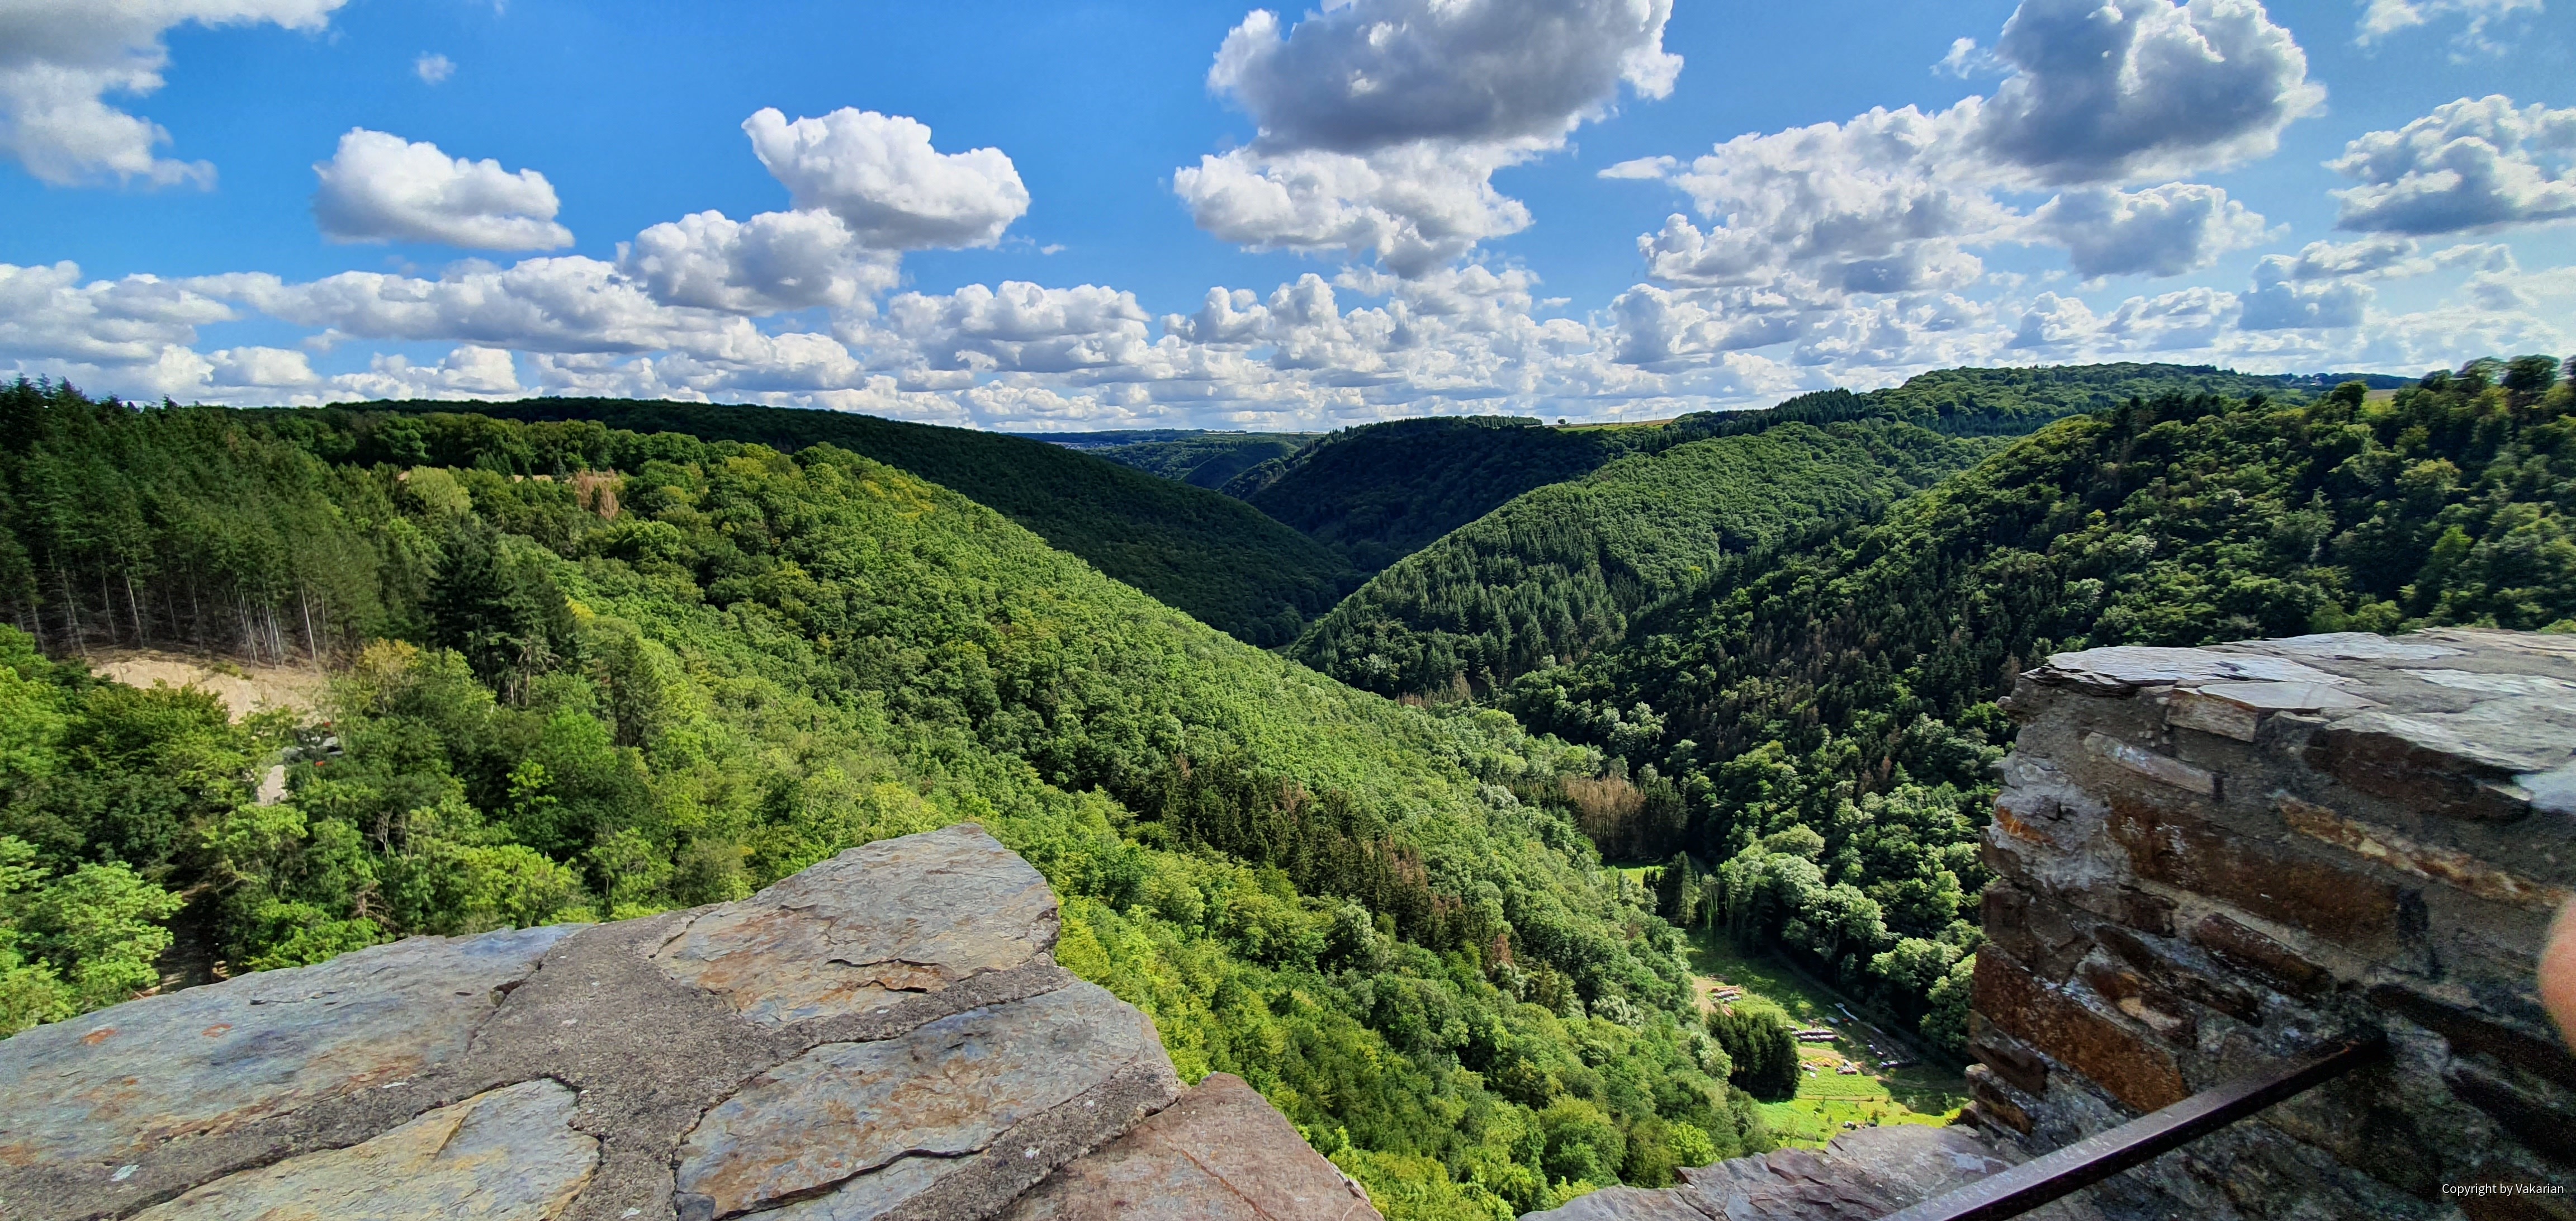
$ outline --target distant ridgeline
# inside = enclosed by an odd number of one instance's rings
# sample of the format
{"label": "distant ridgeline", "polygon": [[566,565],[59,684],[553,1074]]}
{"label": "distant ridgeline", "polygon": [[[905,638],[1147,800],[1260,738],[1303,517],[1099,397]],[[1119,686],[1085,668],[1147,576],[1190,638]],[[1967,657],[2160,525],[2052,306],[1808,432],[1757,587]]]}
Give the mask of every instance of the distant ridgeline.
{"label": "distant ridgeline", "polygon": [[[1295,507],[1333,521],[1282,518],[1332,544],[1394,513],[1481,514],[1393,564],[1307,629],[1292,654],[1346,681],[1384,694],[1450,698],[1491,693],[1532,669],[1580,659],[1625,637],[1632,615],[1703,580],[1719,557],[1830,523],[1865,517],[1968,466],[2004,442],[2070,414],[2109,409],[2136,397],[2176,393],[2273,394],[2294,402],[2275,379],[2190,367],[2124,364],[2065,368],[1959,370],[1923,375],[1895,388],[1859,394],[1838,390],[1806,394],[1765,410],[1692,414],[1659,426],[1554,429],[1494,418],[1410,421],[1343,432],[1274,469],[1282,479],[1252,496],[1261,508],[1337,480],[1344,490]],[[1599,460],[1583,473],[1487,505],[1493,490]],[[1507,468],[1495,477],[1467,480],[1441,468],[1443,449],[1472,469]],[[1512,465],[1519,453],[1543,458]]]}
{"label": "distant ridgeline", "polygon": [[1340,552],[1362,572],[1377,573],[1450,532],[1537,487],[1575,479],[1625,455],[1652,453],[1704,439],[1756,433],[1780,423],[1821,424],[1891,418],[1954,437],[2007,436],[2028,433],[2059,417],[2114,407],[2132,398],[2182,393],[2303,397],[2291,378],[2239,374],[2212,367],[2132,364],[2041,368],[1957,369],[1921,375],[1898,387],[1856,394],[1839,389],[1802,395],[1765,410],[1692,413],[1661,424],[1546,428],[1537,419],[1488,416],[1433,417],[1364,426],[1329,434],[1288,456],[1251,467],[1223,489]]}
{"label": "distant ridgeline", "polygon": [[[1269,648],[1292,640],[1305,621],[1333,605],[1358,579],[1334,553],[1221,496],[1032,438],[817,410],[577,398],[543,398],[504,403],[386,402],[349,405],[352,412],[459,413],[522,421],[591,420],[612,429],[756,443],[787,453],[826,443],[876,459],[958,491],[1121,580],[1248,642]],[[369,447],[346,455],[354,460],[449,463],[456,456],[413,447],[399,429],[356,424],[351,430]]]}
{"label": "distant ridgeline", "polygon": [[[1769,1139],[1694,1007],[1677,929],[1653,914],[1654,894],[1599,863],[1568,794],[1604,780],[1601,753],[1525,734],[1502,712],[1416,710],[1355,690],[1190,620],[950,489],[828,443],[788,453],[746,442],[438,413],[135,408],[27,382],[0,388],[0,1034],[116,1002],[159,982],[163,956],[243,970],[300,965],[393,938],[632,916],[729,900],[858,844],[975,820],[1042,872],[1064,903],[1056,961],[1150,1014],[1182,1076],[1243,1075],[1397,1217],[1468,1220],[1542,1209],[1601,1184],[1669,1184],[1676,1168],[1766,1146]],[[279,714],[233,722],[212,695],[102,683],[81,656],[137,644],[336,663],[328,733]],[[1039,453],[1146,480],[1057,448],[997,438],[989,454]],[[264,805],[256,781],[282,759],[285,791]]]}
{"label": "distant ridgeline", "polygon": [[1200,430],[1124,430],[1120,431],[1018,435],[1086,452],[1162,477],[1213,490],[1220,489],[1240,473],[1263,462],[1288,456],[1315,438],[1312,434],[1219,432]]}

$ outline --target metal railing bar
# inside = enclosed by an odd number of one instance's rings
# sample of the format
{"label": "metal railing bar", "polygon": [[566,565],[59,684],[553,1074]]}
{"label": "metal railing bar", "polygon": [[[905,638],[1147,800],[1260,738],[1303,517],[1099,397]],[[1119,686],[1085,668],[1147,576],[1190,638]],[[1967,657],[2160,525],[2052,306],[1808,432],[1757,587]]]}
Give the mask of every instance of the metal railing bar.
{"label": "metal railing bar", "polygon": [[2235,1079],[2145,1116],[1884,1217],[1881,1221],[1994,1221],[2014,1217],[2138,1165],[2314,1087],[2380,1059],[2387,1053],[2384,1037],[2374,1036],[2320,1051],[2270,1072]]}

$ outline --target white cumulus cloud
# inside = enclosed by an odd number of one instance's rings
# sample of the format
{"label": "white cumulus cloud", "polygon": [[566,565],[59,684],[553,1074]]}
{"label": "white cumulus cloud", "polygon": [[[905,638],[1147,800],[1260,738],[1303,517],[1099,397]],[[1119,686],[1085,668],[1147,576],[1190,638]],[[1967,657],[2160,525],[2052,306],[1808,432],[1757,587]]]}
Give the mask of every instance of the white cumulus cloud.
{"label": "white cumulus cloud", "polygon": [[317,31],[346,0],[12,0],[0,6],[0,148],[41,181],[61,186],[106,179],[123,183],[212,185],[216,171],[210,163],[158,157],[154,150],[171,138],[159,124],[105,103],[104,94],[143,96],[160,89],[170,57],[164,34],[183,23],[213,26],[271,23],[296,31]]}
{"label": "white cumulus cloud", "polygon": [[414,60],[414,73],[424,83],[434,85],[443,83],[453,75],[456,66],[452,60],[443,54],[423,52]]}
{"label": "white cumulus cloud", "polygon": [[2340,228],[2422,236],[2576,218],[2576,108],[2553,110],[2538,104],[2518,109],[2509,97],[2493,96],[2449,102],[2396,130],[2370,132],[2348,143],[2344,154],[2327,165],[2359,184],[2338,190]]}
{"label": "white cumulus cloud", "polygon": [[618,269],[661,303],[745,314],[759,314],[821,306],[845,306],[893,287],[899,280],[898,255],[868,249],[836,214],[816,211],[767,212],[737,223],[714,210],[651,226],[621,248]]}
{"label": "white cumulus cloud", "polygon": [[355,127],[341,137],[334,157],[313,167],[321,183],[312,201],[315,217],[325,237],[337,242],[420,242],[489,250],[555,249],[572,244],[572,233],[553,219],[559,207],[555,190],[542,174],[532,169],[506,171],[497,160],[450,157],[431,142],[414,142],[386,133]]}
{"label": "white cumulus cloud", "polygon": [[912,118],[844,108],[821,117],[788,121],[780,110],[765,107],[742,124],[760,160],[789,191],[797,209],[833,212],[862,243],[884,250],[991,246],[1029,207],[1030,197],[1008,155],[993,147],[943,155],[933,148],[930,128]]}
{"label": "white cumulus cloud", "polygon": [[2282,128],[2322,106],[2324,89],[2306,79],[2306,57],[2288,30],[2272,22],[2258,0],[2025,0],[2008,21],[1995,51],[2015,69],[1975,113],[1976,140],[1985,152],[2043,182],[2057,184],[2120,181],[2201,170],[2267,156],[2276,149]]}
{"label": "white cumulus cloud", "polygon": [[2068,250],[2071,267],[2087,279],[2130,274],[2173,276],[2209,266],[2228,251],[2258,244],[2267,236],[2264,218],[2214,186],[2189,183],[2173,183],[2134,192],[2090,188],[2067,192],[2039,208],[2032,217],[2035,231]]}
{"label": "white cumulus cloud", "polygon": [[1527,207],[1492,188],[1493,172],[1561,147],[1576,126],[1609,113],[1623,87],[1646,99],[1668,96],[1682,61],[1661,47],[1671,0],[1349,0],[1287,26],[1269,10],[1254,10],[1226,37],[1208,77],[1210,88],[1240,104],[1259,129],[1253,143],[1175,171],[1174,186],[1203,230],[1249,248],[1379,260],[1402,277],[1420,277],[1445,267],[1482,241],[1520,231],[1531,222]]}

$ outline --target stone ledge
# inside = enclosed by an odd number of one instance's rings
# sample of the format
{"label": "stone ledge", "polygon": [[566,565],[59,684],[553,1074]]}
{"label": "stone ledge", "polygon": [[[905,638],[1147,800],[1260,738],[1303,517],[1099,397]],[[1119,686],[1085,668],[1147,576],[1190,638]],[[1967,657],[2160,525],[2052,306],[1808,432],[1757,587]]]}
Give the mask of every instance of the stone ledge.
{"label": "stone ledge", "polygon": [[[240,1216],[484,1216],[589,1221],[757,1216],[797,1221],[847,1217],[956,1221],[996,1217],[1032,1187],[1168,1106],[1181,1091],[1150,1021],[1052,963],[1057,901],[1035,870],[969,824],[856,848],[740,902],[626,922],[408,940],[303,969],[259,974],[132,1003],[0,1041],[0,1213],[15,1221],[151,1216],[155,1221]],[[1349,1189],[1256,1094],[1242,1088],[1220,1099],[1222,1148],[1205,1162],[1323,1168],[1345,1204]]]}

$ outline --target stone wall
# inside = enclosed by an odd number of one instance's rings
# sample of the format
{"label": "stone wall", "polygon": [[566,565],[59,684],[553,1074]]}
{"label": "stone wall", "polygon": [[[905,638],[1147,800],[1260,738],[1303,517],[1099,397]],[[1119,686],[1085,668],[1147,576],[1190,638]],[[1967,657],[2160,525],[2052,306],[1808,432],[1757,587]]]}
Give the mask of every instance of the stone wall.
{"label": "stone wall", "polygon": [[1058,904],[1039,874],[976,827],[969,825],[856,848],[740,902],[607,925],[546,927],[459,939],[417,938],[297,970],[263,973],[134,1002],[0,1041],[0,1217],[23,1221],[63,1218],[437,1217],[707,1220],[755,1214],[778,1221],[1146,1216],[1375,1218],[1363,1196],[1241,1081],[1219,1077],[1183,1092],[1146,1016],[1053,964]]}
{"label": "stone wall", "polygon": [[2343,1038],[2386,1034],[2390,1058],[2102,1185],[2090,1199],[2112,1217],[2576,1217],[2570,1195],[2457,1195],[2469,1184],[2576,1185],[2576,1065],[2539,1005],[2533,971],[2551,913],[2576,884],[2576,637],[2445,629],[2396,638],[2343,634],[2194,649],[2112,648],[2060,655],[2021,678],[2007,708],[2021,726],[1984,850],[1992,870],[1973,1006],[1971,1084],[1981,1119],[2044,1151]]}

